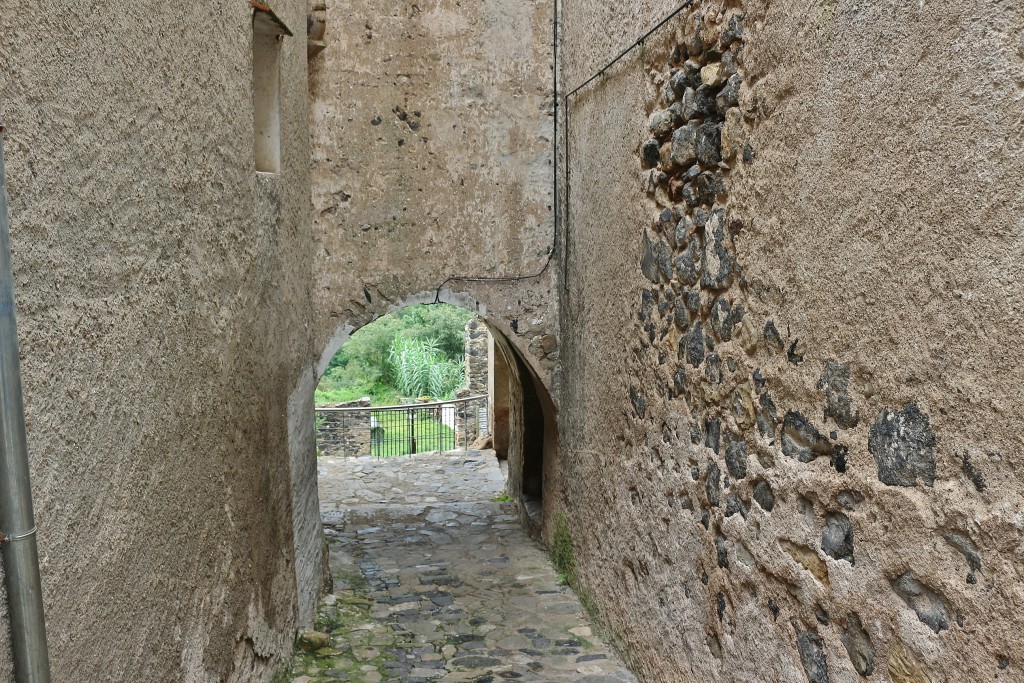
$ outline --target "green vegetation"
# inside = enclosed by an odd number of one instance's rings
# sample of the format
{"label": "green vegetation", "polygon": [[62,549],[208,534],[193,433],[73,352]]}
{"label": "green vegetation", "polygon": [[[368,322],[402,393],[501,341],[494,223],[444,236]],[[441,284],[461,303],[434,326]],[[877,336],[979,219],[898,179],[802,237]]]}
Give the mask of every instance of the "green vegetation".
{"label": "green vegetation", "polygon": [[435,339],[423,340],[397,337],[392,345],[388,361],[392,368],[397,388],[402,395],[410,397],[428,396],[441,399],[451,398],[456,390],[465,384],[465,359],[450,360],[441,351]]}
{"label": "green vegetation", "polygon": [[559,514],[556,520],[554,533],[552,538],[550,550],[551,559],[559,576],[560,581],[575,587],[576,571],[573,543],[567,520],[564,515]]}
{"label": "green vegetation", "polygon": [[464,374],[464,327],[473,316],[472,312],[453,306],[438,304],[411,306],[378,319],[355,332],[331,361],[316,390],[315,401],[319,405],[352,401],[369,395],[373,405],[395,405],[401,396],[416,397],[427,395],[437,398],[447,398],[462,385]]}

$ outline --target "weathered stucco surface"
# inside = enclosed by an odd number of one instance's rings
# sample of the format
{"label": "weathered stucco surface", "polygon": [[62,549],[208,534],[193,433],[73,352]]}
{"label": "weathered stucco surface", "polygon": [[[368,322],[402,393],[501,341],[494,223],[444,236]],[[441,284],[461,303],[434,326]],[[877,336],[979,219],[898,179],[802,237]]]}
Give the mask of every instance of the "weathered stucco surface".
{"label": "weathered stucco surface", "polygon": [[[509,489],[531,497],[538,531],[571,566],[583,593],[648,681],[1009,681],[1021,679],[1022,505],[1021,264],[1024,236],[1024,9],[1007,1],[882,3],[708,0],[696,3],[571,100],[558,178],[565,222],[555,236],[550,2],[330,3],[322,51],[306,69],[306,3],[281,0],[274,9],[298,35],[283,42],[282,173],[263,177],[253,170],[250,8],[243,2],[188,7],[146,2],[46,8],[14,0],[0,16],[0,119],[8,128],[5,145],[29,435],[55,681],[237,681],[264,680],[313,610],[320,568],[311,389],[327,361],[353,330],[400,306],[441,300],[478,311],[509,361]],[[668,1],[565,0],[559,69],[565,93],[675,7]],[[566,271],[551,253],[556,237],[566,239]]]}
{"label": "weathered stucco surface", "polygon": [[[546,267],[553,243],[551,7],[549,1],[462,3],[450,0],[395,4],[378,0],[357,0],[327,6],[326,48],[311,64],[313,222],[317,243],[315,264],[318,343],[323,367],[352,330],[403,304],[434,300],[437,289],[445,284],[441,300],[475,309],[509,340],[548,383],[557,360],[555,266]],[[519,277],[538,275],[513,282],[446,281],[450,276]]]}
{"label": "weathered stucco surface", "polygon": [[[574,99],[571,107],[568,292],[562,303],[560,420],[563,512],[572,531],[581,583],[642,676],[651,681],[908,681],[1019,680],[1024,663],[1019,634],[1024,530],[1021,521],[1021,330],[1024,143],[1020,104],[1024,95],[1024,9],[1004,2],[884,3],[698,2]],[[697,169],[724,174],[701,215],[686,205],[685,171],[664,162],[674,147],[658,149],[684,121],[649,117],[672,103],[663,93],[672,69],[691,55],[707,66],[720,61],[716,50],[733,53],[741,84],[736,105],[696,119],[724,123],[725,169],[709,162]],[[566,0],[563,86],[571,88],[674,8],[675,4]],[[643,149],[660,121],[669,124],[651,150],[665,181],[643,169]],[[742,37],[721,39],[738,13],[744,14]],[[692,243],[698,281],[690,281],[685,254]],[[703,45],[693,43],[696,16],[702,16]],[[713,69],[695,79],[721,89]],[[675,236],[683,214],[698,219]],[[684,305],[687,292],[697,292],[692,313]]]}
{"label": "weathered stucco surface", "polygon": [[[253,158],[251,10],[245,2],[171,4],[151,1],[39,4],[8,0],[0,13],[0,119],[8,128],[5,145],[12,218],[13,257],[31,461],[54,681],[261,681],[290,646],[298,615],[290,462],[311,445],[312,385],[312,242],[310,232],[305,2],[278,0],[274,9],[297,35],[284,41],[282,68],[282,171],[278,177],[256,176]],[[289,401],[305,374],[304,397]]]}

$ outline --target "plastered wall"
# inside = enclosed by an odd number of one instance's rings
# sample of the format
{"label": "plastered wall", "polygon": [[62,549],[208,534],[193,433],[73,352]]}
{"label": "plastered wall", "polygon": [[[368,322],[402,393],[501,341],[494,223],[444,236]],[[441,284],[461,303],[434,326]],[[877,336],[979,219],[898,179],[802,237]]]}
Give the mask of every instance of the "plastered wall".
{"label": "plastered wall", "polygon": [[[1024,80],[1024,12],[1001,3],[697,2],[571,101],[569,133],[568,259],[561,327],[561,509],[571,529],[581,586],[643,679],[654,681],[908,681],[1019,680],[1023,655],[1018,638],[1021,544],[1019,343],[1022,210],[1021,99]],[[567,0],[563,5],[562,86],[568,91],[676,6],[664,1],[628,4]]]}
{"label": "plastered wall", "polygon": [[[275,178],[254,172],[250,8],[246,2],[187,3],[129,2],[39,4],[12,0],[0,7],[0,119],[8,128],[5,140],[18,322],[44,593],[54,681],[264,681],[291,646],[292,632],[312,606],[308,589],[300,602],[296,563],[319,564],[304,548],[316,548],[317,527],[293,528],[293,475],[312,446],[312,260],[304,3],[278,0],[274,9],[297,35],[284,40],[281,71],[282,170]],[[0,679],[9,678],[9,658],[0,656]],[[296,495],[315,502],[314,488]]]}
{"label": "plastered wall", "polygon": [[[501,331],[549,382],[557,362],[557,298],[552,291],[557,267],[548,261],[554,244],[552,162],[553,134],[551,5],[542,1],[463,3],[446,0],[399,4],[370,0],[328,4],[324,51],[311,62],[310,81],[315,262],[316,332],[323,366],[352,330],[402,305],[440,300],[470,307]],[[506,281],[451,280],[451,276],[477,278],[514,278]]]}

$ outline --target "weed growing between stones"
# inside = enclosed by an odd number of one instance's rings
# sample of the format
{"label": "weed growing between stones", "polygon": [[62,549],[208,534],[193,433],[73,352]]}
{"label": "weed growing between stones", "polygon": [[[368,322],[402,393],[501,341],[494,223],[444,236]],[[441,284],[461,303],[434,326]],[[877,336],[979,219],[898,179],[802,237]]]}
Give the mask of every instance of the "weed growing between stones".
{"label": "weed growing between stones", "polygon": [[557,518],[551,544],[550,553],[553,563],[560,576],[566,577],[566,582],[575,587],[576,581],[576,570],[573,543],[570,530],[565,516],[560,514]]}
{"label": "weed growing between stones", "polygon": [[582,584],[576,571],[575,551],[571,533],[567,519],[563,514],[559,514],[556,520],[550,550],[552,562],[557,572],[559,585],[568,585],[576,594],[583,608],[596,628],[600,629],[603,623],[597,606],[586,587]]}

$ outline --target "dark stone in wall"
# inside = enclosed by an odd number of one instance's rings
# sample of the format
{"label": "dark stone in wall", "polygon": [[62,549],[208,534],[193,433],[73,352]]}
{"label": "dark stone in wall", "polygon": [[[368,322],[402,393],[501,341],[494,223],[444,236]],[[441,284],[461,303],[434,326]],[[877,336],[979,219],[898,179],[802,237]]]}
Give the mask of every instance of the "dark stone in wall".
{"label": "dark stone in wall", "polygon": [[[692,236],[695,226],[692,219],[689,215],[684,215],[677,223],[675,227],[675,238],[677,246],[681,248],[688,243]],[[697,252],[694,253],[696,258]]]}
{"label": "dark stone in wall", "polygon": [[840,473],[845,473],[847,468],[848,447],[844,445],[834,445],[832,453],[830,463],[835,470]]}
{"label": "dark stone in wall", "polygon": [[826,626],[830,625],[830,620],[828,615],[824,608],[819,604],[815,604],[815,618],[821,625]]}
{"label": "dark stone in wall", "polygon": [[636,415],[639,419],[644,419],[646,412],[646,403],[644,398],[639,394],[635,388],[630,388],[629,393],[630,399]]}
{"label": "dark stone in wall", "polygon": [[726,453],[725,457],[727,469],[732,477],[738,480],[744,479],[747,473],[748,457],[748,452],[747,443],[740,437],[735,436],[727,431],[725,440],[726,444]]}
{"label": "dark stone in wall", "polygon": [[730,565],[727,550],[725,546],[725,540],[719,533],[716,537],[715,542],[718,567],[728,569]]}
{"label": "dark stone in wall", "polygon": [[714,203],[718,195],[723,195],[726,191],[724,177],[720,170],[716,172],[704,172],[699,175],[695,183],[695,189],[698,203],[703,204],[710,205]]}
{"label": "dark stone in wall", "polygon": [[708,470],[705,482],[705,490],[709,504],[716,507],[720,505],[721,499],[721,473],[717,464],[713,461],[709,460]]}
{"label": "dark stone in wall", "polygon": [[648,169],[656,167],[660,162],[660,143],[655,138],[645,143],[642,149],[642,158],[643,168]]}
{"label": "dark stone in wall", "polygon": [[715,210],[708,221],[706,229],[706,238],[702,268],[701,285],[706,288],[715,289],[725,289],[731,284],[733,272],[732,261],[725,243],[724,214],[723,210]]}
{"label": "dark stone in wall", "polygon": [[894,579],[892,583],[893,589],[916,614],[920,620],[931,628],[936,634],[943,630],[948,629],[950,624],[950,614],[948,605],[943,597],[917,580],[909,571]]}
{"label": "dark stone in wall", "polygon": [[794,365],[801,365],[804,359],[804,355],[798,351],[799,339],[795,339],[791,344],[787,352],[787,360]]}
{"label": "dark stone in wall", "polygon": [[801,462],[807,463],[812,461],[819,456],[832,454],[832,446],[830,441],[820,434],[816,428],[800,413],[795,411],[789,411],[783,421],[782,450],[785,455],[795,458]]}
{"label": "dark stone in wall", "polygon": [[652,290],[644,289],[641,294],[641,305],[639,313],[640,320],[644,322],[649,322],[657,301],[657,290]]}
{"label": "dark stone in wall", "polygon": [[693,218],[695,226],[702,230],[706,229],[708,223],[712,215],[711,211],[703,207],[696,209],[693,213]]}
{"label": "dark stone in wall", "polygon": [[773,510],[775,503],[774,495],[770,486],[766,481],[763,480],[756,483],[753,490],[753,497],[760,507],[767,512],[771,512]]}
{"label": "dark stone in wall", "polygon": [[690,124],[678,128],[672,135],[672,142],[670,150],[670,161],[675,165],[681,168],[685,168],[694,163],[697,159],[696,143],[697,141],[697,126]]}
{"label": "dark stone in wall", "polygon": [[738,105],[739,95],[742,79],[740,75],[735,73],[729,77],[726,84],[716,98],[716,105],[720,114],[724,116],[728,108]]}
{"label": "dark stone in wall", "polygon": [[766,380],[764,376],[759,368],[755,368],[752,374],[752,378],[754,386],[756,391],[760,392],[766,385]]}
{"label": "dark stone in wall", "polygon": [[777,409],[769,392],[763,392],[759,398],[759,402],[761,409],[758,413],[757,422],[759,432],[766,438],[773,440],[775,435],[775,429],[778,422]]}
{"label": "dark stone in wall", "polygon": [[690,87],[685,90],[683,96],[681,113],[683,117],[687,119],[702,118],[714,114],[716,111],[715,93],[707,85],[700,85],[696,87]]}
{"label": "dark stone in wall", "polygon": [[681,283],[688,286],[696,285],[699,280],[700,275],[698,262],[700,255],[698,240],[695,239],[690,241],[687,247],[675,260],[675,269],[676,279]]}
{"label": "dark stone in wall", "polygon": [[697,128],[695,144],[696,148],[696,159],[706,166],[716,166],[721,160],[721,124],[711,123],[705,123]]}
{"label": "dark stone in wall", "polygon": [[935,459],[934,450],[936,439],[930,427],[927,415],[921,412],[916,404],[910,403],[898,412],[883,410],[870,429],[868,443],[869,450],[876,459],[879,480],[887,485],[909,487],[915,485],[919,478],[926,486],[932,486],[935,478]]}
{"label": "dark stone in wall", "polygon": [[826,524],[822,534],[821,547],[826,554],[838,560],[844,560],[854,565],[854,547],[853,528],[847,516],[843,513],[833,512],[826,517]]}
{"label": "dark stone in wall", "polygon": [[873,673],[875,662],[874,650],[869,636],[863,627],[859,616],[855,613],[850,613],[847,618],[846,625],[841,638],[843,644],[855,669],[861,677],[868,677]]}
{"label": "dark stone in wall", "polygon": [[720,36],[720,45],[723,49],[727,48],[735,42],[743,37],[744,23],[744,14],[735,14],[731,16],[727,26]]}
{"label": "dark stone in wall", "polygon": [[647,279],[656,284],[663,280],[670,280],[672,276],[672,251],[663,238],[659,237],[652,240],[645,230],[644,235],[644,251],[641,261],[641,272]]}
{"label": "dark stone in wall", "polygon": [[674,389],[677,396],[686,396],[688,389],[686,378],[686,373],[684,368],[680,367],[675,374],[673,384]]}
{"label": "dark stone in wall", "polygon": [[[695,85],[693,79],[694,73],[699,74],[699,69],[695,69],[692,63],[687,62],[678,70],[672,75],[669,81],[669,86],[677,99],[683,99],[687,88]],[[684,107],[684,117],[686,112]]]}
{"label": "dark stone in wall", "polygon": [[727,496],[725,516],[730,517],[735,514],[739,513],[743,519],[747,519],[749,512],[749,508],[746,502],[742,499],[738,493],[734,492]]}
{"label": "dark stone in wall", "polygon": [[827,660],[823,647],[822,639],[816,633],[803,631],[798,631],[797,648],[801,662],[809,683],[829,683]]}
{"label": "dark stone in wall", "polygon": [[765,341],[769,349],[777,353],[782,351],[784,347],[781,337],[773,321],[774,320],[768,320],[765,325],[764,334]]}
{"label": "dark stone in wall", "polygon": [[717,419],[709,419],[705,421],[704,442],[705,446],[713,450],[716,454],[720,454],[721,432],[721,421]]}
{"label": "dark stone in wall", "polygon": [[841,429],[849,429],[856,426],[859,421],[859,415],[852,414],[851,401],[849,394],[850,370],[850,364],[840,364],[831,360],[826,363],[825,368],[818,383],[818,388],[824,390],[826,395],[826,403],[824,414],[826,418],[832,418]]}
{"label": "dark stone in wall", "polygon": [[686,296],[686,309],[692,314],[697,314],[700,309],[700,292],[695,290],[687,293]]}
{"label": "dark stone in wall", "polygon": [[960,456],[962,470],[972,483],[978,492],[984,492],[987,488],[983,474],[973,465],[970,455],[966,450]]}
{"label": "dark stone in wall", "polygon": [[705,366],[705,376],[709,382],[716,385],[721,383],[722,379],[722,370],[720,357],[716,354],[707,354]]}
{"label": "dark stone in wall", "polygon": [[951,532],[943,535],[945,540],[965,557],[969,566],[969,571],[966,581],[969,584],[975,584],[977,581],[975,574],[981,567],[981,558],[977,547],[965,536],[961,534]]}
{"label": "dark stone in wall", "polygon": [[744,146],[742,157],[745,163],[752,163],[756,157],[756,153],[751,144],[748,141]]}
{"label": "dark stone in wall", "polygon": [[705,353],[705,339],[702,325],[700,321],[695,321],[684,337],[680,338],[679,349],[679,357],[681,361],[685,361],[693,367],[697,367],[703,362]]}

